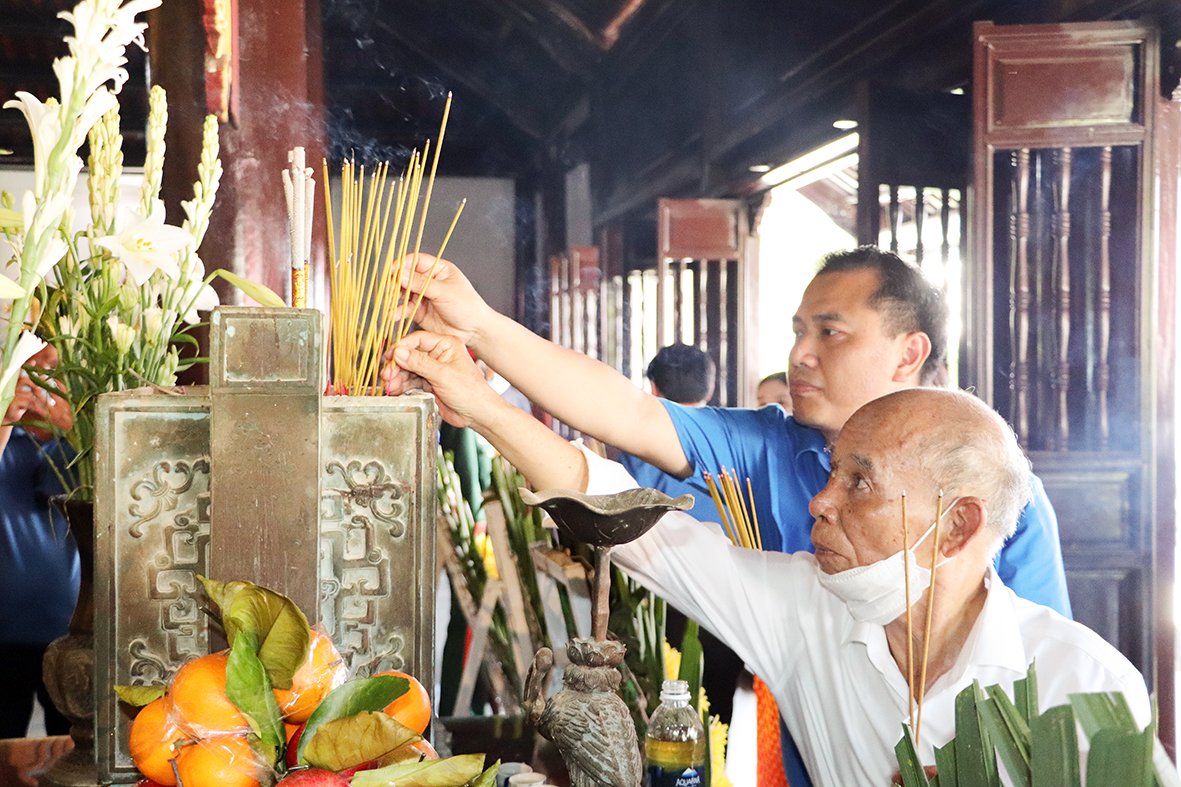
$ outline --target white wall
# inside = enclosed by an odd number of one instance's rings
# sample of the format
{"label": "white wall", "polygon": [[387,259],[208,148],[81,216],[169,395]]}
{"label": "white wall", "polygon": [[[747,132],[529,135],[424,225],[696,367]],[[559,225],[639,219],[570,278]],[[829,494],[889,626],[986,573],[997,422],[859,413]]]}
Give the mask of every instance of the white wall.
{"label": "white wall", "polygon": [[514,312],[515,290],[515,248],[516,236],[514,182],[506,178],[436,178],[422,250],[435,253],[461,199],[467,198],[467,204],[447,248],[445,256],[457,263],[487,302],[498,311],[511,316]]}

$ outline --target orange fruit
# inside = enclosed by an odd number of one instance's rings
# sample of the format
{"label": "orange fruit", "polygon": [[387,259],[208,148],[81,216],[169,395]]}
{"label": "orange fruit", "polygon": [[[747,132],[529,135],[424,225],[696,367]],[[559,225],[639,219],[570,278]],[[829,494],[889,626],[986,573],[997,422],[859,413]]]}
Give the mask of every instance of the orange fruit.
{"label": "orange fruit", "polygon": [[409,689],[385,708],[385,713],[403,725],[420,734],[425,731],[431,720],[431,702],[430,695],[422,684],[412,676],[404,672],[398,671],[386,671],[374,675],[389,675],[404,678],[409,682]]}
{"label": "orange fruit", "polygon": [[245,735],[222,735],[205,739],[193,744],[183,746],[177,758],[177,770],[185,787],[260,787],[259,777],[261,766],[258,756],[250,746]]}
{"label": "orange fruit", "polygon": [[155,782],[168,787],[175,787],[176,780],[169,760],[175,756],[172,746],[174,742],[182,738],[183,734],[171,718],[172,705],[168,697],[160,697],[139,710],[131,726],[129,746],[131,756],[136,767],[142,774]]}
{"label": "orange fruit", "polygon": [[242,733],[250,729],[245,717],[226,695],[226,667],[229,656],[225,651],[191,659],[183,665],[174,677],[169,692],[178,723],[190,737],[201,738],[220,733]]}
{"label": "orange fruit", "polygon": [[312,630],[308,654],[304,662],[294,674],[291,689],[274,689],[275,698],[284,717],[285,722],[298,724],[306,721],[331,690],[342,683],[347,676],[347,669],[340,654],[328,636],[320,631]]}

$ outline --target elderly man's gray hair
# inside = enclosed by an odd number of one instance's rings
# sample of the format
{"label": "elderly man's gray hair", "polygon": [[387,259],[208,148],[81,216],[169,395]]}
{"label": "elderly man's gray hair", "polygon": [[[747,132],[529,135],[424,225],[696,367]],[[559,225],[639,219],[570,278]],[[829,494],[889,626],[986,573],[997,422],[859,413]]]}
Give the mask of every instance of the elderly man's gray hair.
{"label": "elderly man's gray hair", "polygon": [[945,501],[965,494],[983,499],[987,513],[986,525],[998,550],[1014,531],[1020,514],[1031,498],[1030,476],[1032,467],[1020,446],[1013,431],[1001,417],[974,396],[963,392],[943,392],[947,397],[941,410],[944,417],[938,427],[927,432],[916,441],[921,463],[938,486],[945,491]]}

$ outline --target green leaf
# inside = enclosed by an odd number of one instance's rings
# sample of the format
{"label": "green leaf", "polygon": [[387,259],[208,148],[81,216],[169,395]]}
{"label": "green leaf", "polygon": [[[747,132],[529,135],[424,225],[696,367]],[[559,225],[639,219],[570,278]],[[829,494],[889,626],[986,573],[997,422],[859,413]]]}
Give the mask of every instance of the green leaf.
{"label": "green leaf", "polygon": [[351,786],[356,787],[427,787],[452,787],[465,784],[471,780],[482,776],[484,769],[484,754],[465,754],[442,759],[397,764],[374,770],[360,771],[352,777]]}
{"label": "green leaf", "polygon": [[1078,721],[1089,739],[1100,731],[1106,729],[1114,729],[1129,733],[1135,733],[1141,731],[1122,694],[1117,692],[1071,693],[1069,700]]}
{"label": "green leaf", "polygon": [[205,283],[209,283],[216,278],[222,278],[240,290],[260,305],[266,307],[281,308],[287,305],[283,299],[266,286],[246,279],[225,269],[214,269],[206,278]]}
{"label": "green leaf", "polygon": [[899,766],[899,772],[902,779],[903,787],[929,787],[929,782],[921,762],[918,757],[908,725],[902,725],[903,735],[895,747],[895,751]]}
{"label": "green leaf", "polygon": [[162,684],[153,684],[151,685],[117,685],[113,687],[116,694],[122,702],[135,707],[142,707],[163,696],[168,688]]}
{"label": "green leaf", "polygon": [[958,787],[955,743],[952,741],[944,746],[935,748],[935,758],[938,774],[938,782],[941,787]]}
{"label": "green leaf", "polygon": [[386,675],[348,681],[330,692],[312,714],[307,722],[299,743],[298,758],[300,764],[306,764],[306,752],[310,741],[320,727],[330,722],[368,711],[381,711],[409,689],[409,682],[404,678]]}
{"label": "green leaf", "polygon": [[226,671],[226,695],[248,719],[254,731],[265,745],[278,748],[285,740],[282,718],[265,668],[257,654],[257,638],[253,631],[242,631],[237,637],[230,649]]}
{"label": "green leaf", "polygon": [[272,687],[282,689],[291,689],[294,672],[307,660],[310,638],[310,629],[305,615],[291,600],[275,592],[249,582],[239,581],[221,582],[198,576],[206,593],[221,610],[222,624],[231,647],[239,633],[249,631],[256,635],[259,644],[258,656],[266,668]]}
{"label": "green leaf", "polygon": [[494,764],[490,766],[478,777],[468,782],[464,787],[493,787],[495,783],[495,777],[501,763],[498,759]]}
{"label": "green leaf", "polygon": [[290,689],[295,671],[307,660],[310,640],[310,629],[305,615],[290,599],[267,589],[252,585],[236,594],[227,609],[223,608],[223,624],[228,640],[232,643],[236,635],[247,631],[256,633],[260,641],[258,655],[266,669],[273,686],[282,689]]}
{"label": "green leaf", "polygon": [[957,695],[955,704],[956,724],[956,736],[954,740],[957,783],[961,787],[992,787],[1000,785],[995,753],[987,730],[981,723],[977,702],[985,696],[978,683],[974,682],[971,686],[966,687]]}
{"label": "green leaf", "polygon": [[1033,787],[1080,787],[1079,755],[1075,715],[1069,704],[1052,708],[1033,719],[1031,726],[1031,774]]}
{"label": "green leaf", "polygon": [[1135,786],[1152,784],[1154,770],[1152,766],[1153,734],[1150,727],[1142,732],[1129,733],[1114,726],[1096,732],[1092,738],[1087,765],[1087,785],[1122,785]]}
{"label": "green leaf", "polygon": [[[1028,787],[1031,778],[1029,756],[1028,727],[1024,732],[1024,736],[1015,728],[1006,710],[1002,710],[1003,701],[998,701],[995,695],[977,702],[983,724],[988,730],[991,739],[1005,766],[1007,772],[1014,785],[1018,787]],[[1001,690],[1002,695],[1013,715],[1020,718],[1015,708]],[[987,690],[991,695],[994,687],[990,686]]]}
{"label": "green leaf", "polygon": [[1038,714],[1038,697],[1035,665],[1032,661],[1028,668],[1027,677],[1014,682],[1014,697],[1015,705],[1028,725]]}
{"label": "green leaf", "polygon": [[380,711],[366,711],[322,724],[317,729],[303,752],[308,764],[333,771],[338,771],[381,758],[408,744],[421,740],[421,736]]}
{"label": "green leaf", "polygon": [[227,609],[237,593],[246,588],[251,587],[252,583],[241,581],[222,582],[198,575],[198,579],[201,583],[206,594],[223,612]]}

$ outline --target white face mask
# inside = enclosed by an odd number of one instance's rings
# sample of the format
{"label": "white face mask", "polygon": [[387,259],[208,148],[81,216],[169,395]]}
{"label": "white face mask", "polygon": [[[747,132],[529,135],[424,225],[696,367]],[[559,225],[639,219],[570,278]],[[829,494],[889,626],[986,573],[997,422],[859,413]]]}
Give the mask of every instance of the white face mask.
{"label": "white face mask", "polygon": [[[919,565],[913,551],[934,531],[935,521],[927,530],[908,550],[901,550],[882,560],[833,574],[819,573],[819,581],[822,586],[844,601],[853,617],[858,621],[878,625],[884,625],[894,620],[916,603],[931,582],[931,568]],[[906,593],[906,559],[910,564],[910,599]],[[961,498],[956,498],[943,511],[944,516]],[[936,565],[941,568],[950,558],[945,558]]]}

